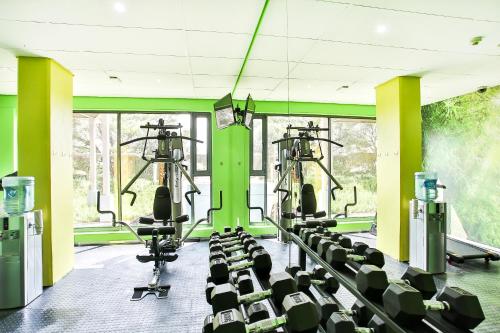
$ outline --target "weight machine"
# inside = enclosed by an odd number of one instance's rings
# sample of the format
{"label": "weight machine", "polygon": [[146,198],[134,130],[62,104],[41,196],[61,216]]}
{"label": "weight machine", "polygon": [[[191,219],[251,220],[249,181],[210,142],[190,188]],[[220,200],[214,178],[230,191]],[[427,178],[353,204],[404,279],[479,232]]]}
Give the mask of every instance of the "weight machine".
{"label": "weight machine", "polygon": [[[140,300],[149,294],[155,294],[157,298],[166,298],[171,285],[160,285],[160,279],[161,271],[167,262],[174,262],[178,257],[176,250],[187,236],[181,239],[182,235],[182,223],[189,221],[189,217],[182,214],[182,175],[186,178],[191,186],[192,190],[186,192],[184,196],[187,202],[191,205],[190,195],[195,193],[200,194],[200,190],[186,171],[187,167],[181,163],[184,159],[183,140],[188,140],[202,143],[202,141],[181,135],[182,124],[166,125],[163,119],[159,119],[158,124],[147,124],[139,127],[147,130],[146,136],[137,138],[121,143],[120,147],[144,140],[141,158],[147,162],[121,191],[121,195],[132,194],[131,206],[136,201],[137,193],[131,190],[132,186],[151,164],[161,163],[164,171],[162,184],[156,189],[153,206],[153,217],[140,217],[138,222],[149,227],[138,227],[136,231],[128,223],[116,220],[116,214],[112,211],[100,210],[100,192],[97,193],[97,211],[102,214],[112,214],[112,226],[121,225],[125,227],[149,250],[149,254],[135,256],[140,263],[154,262],[153,275],[147,286],[134,288],[134,293],[131,299],[135,301]],[[156,141],[157,145],[156,150],[153,150],[154,156],[147,156],[148,142]],[[150,136],[150,131],[158,131],[156,136]],[[195,224],[196,225],[207,219],[202,219]]]}
{"label": "weight machine", "polygon": [[[298,217],[304,222],[309,219],[319,219],[326,216],[326,212],[322,211],[317,211],[317,205],[314,188],[311,184],[305,183],[303,172],[304,163],[315,163],[324,171],[334,186],[330,189],[330,194],[333,200],[335,200],[335,190],[343,190],[343,187],[322,163],[324,156],[321,144],[323,142],[340,147],[344,146],[339,143],[319,136],[320,132],[328,131],[328,128],[322,128],[310,121],[305,127],[297,127],[288,125],[282,139],[271,142],[277,145],[278,151],[278,162],[274,168],[279,172],[280,178],[273,190],[274,193],[279,193],[279,198],[280,224],[284,229],[288,229],[292,227],[292,220]],[[293,178],[298,178],[300,187],[300,193],[299,204],[295,210],[293,206],[292,187]],[[348,207],[353,206],[357,203],[357,190],[354,186],[354,202],[346,204],[343,214],[336,214],[334,217],[345,215],[347,217],[348,211]],[[280,231],[279,236],[284,241],[288,240],[288,236]],[[312,141],[317,143],[319,152],[316,152],[311,146]],[[292,177],[294,173],[296,177]]]}
{"label": "weight machine", "polygon": [[[131,194],[132,198],[130,204],[132,206],[136,199],[137,193],[131,190],[132,186],[151,164],[157,163],[161,163],[164,171],[163,184],[156,189],[155,197],[170,197],[170,202],[171,212],[165,211],[165,206],[155,202],[154,211],[153,218],[141,217],[138,223],[145,224],[150,224],[162,222],[162,220],[168,219],[172,216],[177,217],[182,215],[182,177],[184,176],[191,186],[192,190],[186,192],[184,196],[189,205],[191,205],[190,195],[195,193],[199,195],[201,192],[187,172],[187,166],[182,164],[184,157],[183,140],[188,140],[203,143],[203,142],[194,138],[183,136],[181,130],[183,125],[165,125],[163,119],[159,119],[158,124],[152,124],[148,123],[139,127],[147,130],[146,136],[137,138],[121,143],[120,146],[125,146],[140,141],[144,141],[144,144],[141,158],[147,162],[121,191],[121,195],[127,194]],[[182,224],[174,221],[175,233],[173,237],[179,247],[179,241],[182,236]],[[155,139],[157,143],[157,149],[153,151],[154,155],[151,157],[147,156],[148,141],[150,142]],[[150,136],[150,131],[158,131],[157,136]]]}

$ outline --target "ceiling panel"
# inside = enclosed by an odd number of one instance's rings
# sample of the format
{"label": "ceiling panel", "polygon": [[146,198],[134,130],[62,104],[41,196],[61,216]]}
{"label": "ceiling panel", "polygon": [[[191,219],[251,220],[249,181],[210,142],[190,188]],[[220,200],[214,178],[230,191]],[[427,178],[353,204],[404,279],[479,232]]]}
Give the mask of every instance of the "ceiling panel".
{"label": "ceiling panel", "polygon": [[288,51],[288,61],[300,61],[307,55],[310,50],[317,42],[309,39],[288,39],[288,46],[286,37],[261,35],[255,40],[250,59],[263,60],[272,60],[287,61],[287,49]]}
{"label": "ceiling panel", "polygon": [[[244,89],[238,89],[235,93],[233,97],[235,99],[242,100],[246,100],[247,97],[250,92],[252,98],[255,100],[267,100],[269,95],[273,91],[264,89],[253,88],[249,91]],[[265,110],[260,109],[258,103],[256,107],[257,108],[257,112],[265,112]],[[239,105],[241,106],[239,107],[243,106],[245,105]]]}
{"label": "ceiling panel", "polygon": [[[481,2],[465,0],[441,0],[437,1],[433,0],[406,1],[396,0],[350,0],[342,3],[349,3],[355,5],[367,6],[374,9],[394,11],[407,11],[415,13],[420,13],[420,15],[434,15],[450,17],[461,17],[466,19],[485,20],[491,20],[500,22],[500,13],[497,0],[481,0]],[[339,1],[333,0],[319,0],[334,3]]]}
{"label": "ceiling panel", "polygon": [[190,61],[191,65],[192,73],[195,74],[223,75],[237,75],[241,65],[242,59],[230,59],[214,58],[192,57]]}
{"label": "ceiling panel", "polygon": [[[55,23],[97,25],[138,27],[157,27],[171,29],[184,29],[184,20],[181,7],[182,1],[178,0],[145,0],[141,1],[125,0],[91,0],[79,1],[57,0],[1,0],[0,5],[0,18],[5,19],[47,21]],[[115,3],[123,4],[124,12],[115,11]]]}
{"label": "ceiling panel", "polygon": [[53,58],[57,60],[68,68],[79,69],[117,71],[126,71],[151,73],[190,74],[189,61],[188,57],[139,55],[127,54],[119,54],[105,53],[99,54],[87,52],[64,52],[44,51],[39,53],[41,55]]}
{"label": "ceiling panel", "polygon": [[268,90],[272,90],[280,83],[281,79],[272,78],[252,77],[244,76],[240,81],[238,86],[238,90],[246,90],[245,95],[248,93],[251,93],[252,89]]}
{"label": "ceiling panel", "polygon": [[[276,78],[282,78],[287,77],[288,69],[287,63],[282,61],[275,61],[253,60],[249,60],[247,63],[245,73],[249,76],[265,77]],[[292,66],[292,64],[289,65]]]}
{"label": "ceiling panel", "polygon": [[63,50],[103,52],[145,54],[168,55],[177,55],[182,56],[186,55],[185,33],[181,31],[131,29],[52,25],[48,24],[8,22],[0,21],[0,40],[3,45],[13,48],[30,50],[34,53],[38,50]]}
{"label": "ceiling panel", "polygon": [[191,30],[212,31],[252,34],[255,28],[257,22],[260,15],[264,0],[217,0],[213,1],[197,0],[179,0],[182,4],[183,10],[185,14],[186,24],[186,28]]}
{"label": "ceiling panel", "polygon": [[482,62],[492,58],[492,56],[456,54],[452,55],[448,53],[405,49],[385,47],[362,45],[346,45],[342,43],[321,42],[316,44],[303,61],[310,63],[331,64],[378,68],[388,68],[406,71],[410,74],[416,72],[431,69],[433,70],[444,66],[465,64],[473,62]]}
{"label": "ceiling panel", "polygon": [[195,88],[194,90],[196,98],[209,98],[218,99],[226,95],[229,91],[225,88]]}
{"label": "ceiling panel", "polygon": [[[500,84],[500,4],[497,0],[468,1],[464,0],[416,1],[384,0],[354,0],[340,1],[318,0],[272,0],[269,5],[235,96],[244,98],[249,91],[255,99],[284,100],[323,101],[343,103],[375,103],[374,86],[398,75],[422,75],[422,99],[425,103],[442,99],[473,90],[479,86]],[[0,52],[0,93],[14,93],[16,89],[16,55],[35,55],[53,58],[74,72],[75,95],[165,97],[192,97],[217,98],[232,90],[265,0],[143,0],[72,0],[2,0],[0,4],[0,46],[9,50]],[[469,42],[473,35],[481,35],[485,38],[480,45],[472,47]],[[117,75],[122,82],[112,82],[109,75]],[[115,9],[117,3],[122,5],[122,12]],[[286,80],[290,71],[290,90]],[[348,84],[348,89],[338,88]]]}
{"label": "ceiling panel", "polygon": [[222,33],[204,32],[186,32],[187,36],[189,48],[189,56],[210,57],[239,58],[243,59],[245,55],[251,39],[251,35],[241,34]]}
{"label": "ceiling panel", "polygon": [[194,84],[195,88],[224,88],[231,89],[236,79],[236,76],[228,75],[193,75]]}
{"label": "ceiling panel", "polygon": [[347,83],[355,81],[371,82],[371,83],[397,76],[402,74],[402,71],[387,69],[352,67],[329,65],[307,64],[299,63],[291,73],[291,77],[304,80],[325,80],[344,81]]}
{"label": "ceiling panel", "polygon": [[191,75],[181,75],[169,74],[149,73],[124,72],[113,72],[112,74],[116,76],[120,79],[123,84],[135,84],[136,82],[140,82],[146,86],[150,86],[150,85],[154,87],[158,86],[167,87],[172,90],[185,89],[192,89],[193,83]]}
{"label": "ceiling panel", "polygon": [[[500,23],[484,22],[451,19],[438,16],[418,15],[411,13],[388,11],[383,11],[373,15],[373,9],[362,7],[351,7],[346,10],[341,10],[345,14],[336,18],[335,23],[328,25],[321,38],[329,40],[345,41],[355,43],[392,46],[403,48],[428,49],[455,52],[490,54],[500,54],[497,44],[500,40]],[[470,46],[470,39],[475,36],[485,36],[484,41],[478,46]],[[332,5],[332,9],[340,6]]]}
{"label": "ceiling panel", "polygon": [[74,85],[74,94],[77,96],[110,96],[133,97],[169,97],[188,98],[194,95],[193,89],[170,82],[165,83],[164,82],[151,84],[151,80],[137,80],[133,82],[126,81],[118,82],[113,82],[108,80],[99,84],[100,89],[97,93],[95,90],[95,84],[92,84],[75,80]]}

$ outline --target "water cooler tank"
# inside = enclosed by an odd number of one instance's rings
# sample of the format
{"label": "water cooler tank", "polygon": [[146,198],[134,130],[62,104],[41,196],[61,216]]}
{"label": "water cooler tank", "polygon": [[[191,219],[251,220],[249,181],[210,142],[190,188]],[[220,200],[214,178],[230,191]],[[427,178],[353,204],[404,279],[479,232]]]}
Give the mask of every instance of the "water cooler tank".
{"label": "water cooler tank", "polygon": [[42,232],[43,227],[42,212],[37,210],[17,215],[10,215],[6,217],[0,218],[1,223],[0,228],[0,289],[1,293],[0,302],[0,309],[6,309],[26,306],[42,293]]}

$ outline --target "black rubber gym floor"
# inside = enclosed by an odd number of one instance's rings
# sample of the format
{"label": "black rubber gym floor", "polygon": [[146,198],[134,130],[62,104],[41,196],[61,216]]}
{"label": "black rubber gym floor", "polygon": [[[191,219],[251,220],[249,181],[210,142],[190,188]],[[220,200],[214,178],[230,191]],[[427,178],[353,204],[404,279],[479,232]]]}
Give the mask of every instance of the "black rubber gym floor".
{"label": "black rubber gym floor", "polygon": [[[137,303],[129,301],[134,286],[141,286],[146,284],[151,274],[151,264],[141,264],[135,260],[135,254],[145,250],[139,245],[120,245],[97,247],[79,247],[75,249],[76,253],[75,269],[53,287],[45,289],[44,294],[24,309],[9,311],[0,311],[0,332],[177,332],[201,333],[204,317],[212,311],[206,302],[204,293],[205,281],[208,270],[208,242],[189,243],[178,251],[179,259],[169,265],[163,279],[172,286],[168,299],[157,300],[152,294]],[[484,264],[482,260],[468,262],[460,267],[448,266],[448,275],[435,277],[440,288],[445,284],[456,285],[478,295],[487,319],[474,331],[479,332],[500,332],[500,284],[499,263]],[[289,247],[272,240],[262,240],[262,245],[271,253],[273,260],[273,271],[283,270],[289,261]],[[386,269],[394,279],[401,274],[407,266],[386,257]],[[342,288],[337,294],[337,298],[342,301],[346,307],[350,307],[355,300]],[[359,235],[361,240],[370,244],[375,242],[371,235]],[[294,245],[291,252],[292,262],[296,262],[297,253]]]}

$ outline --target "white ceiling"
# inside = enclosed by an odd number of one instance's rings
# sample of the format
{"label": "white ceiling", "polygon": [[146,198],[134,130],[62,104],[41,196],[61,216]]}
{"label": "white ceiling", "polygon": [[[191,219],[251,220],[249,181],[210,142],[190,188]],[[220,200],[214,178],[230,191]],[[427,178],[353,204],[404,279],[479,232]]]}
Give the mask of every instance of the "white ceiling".
{"label": "white ceiling", "polygon": [[[500,0],[348,0],[340,1],[318,0],[271,0],[236,93],[238,99],[249,93],[257,100],[288,100],[370,104],[375,102],[375,86],[397,75],[417,75],[422,77],[422,100],[424,104],[472,91],[483,85],[500,85]],[[0,0],[0,94],[16,94],[16,55],[33,55],[53,58],[74,72],[74,94],[82,96],[113,96],[217,98],[232,90],[265,0],[22,0]],[[484,41],[478,46],[470,46],[470,38],[484,35]],[[124,5],[125,12],[115,10],[116,3]],[[120,82],[111,81],[108,76],[119,76]],[[382,34],[376,29],[386,29]]]}

